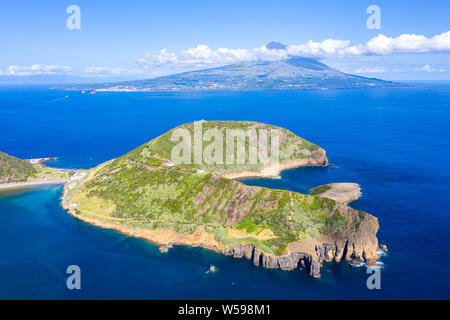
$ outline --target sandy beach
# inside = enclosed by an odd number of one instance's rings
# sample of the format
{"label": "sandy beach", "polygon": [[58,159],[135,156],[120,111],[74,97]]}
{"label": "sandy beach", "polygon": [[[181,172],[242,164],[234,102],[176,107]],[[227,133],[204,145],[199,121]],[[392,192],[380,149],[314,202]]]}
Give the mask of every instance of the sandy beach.
{"label": "sandy beach", "polygon": [[323,155],[317,158],[309,158],[294,160],[285,160],[277,164],[273,164],[266,166],[260,171],[246,171],[226,173],[222,175],[225,178],[231,179],[248,178],[280,178],[280,173],[285,170],[308,166],[328,166],[328,158],[327,160],[324,150]]}
{"label": "sandy beach", "polygon": [[50,179],[46,180],[42,179],[40,180],[33,180],[21,182],[16,182],[0,184],[0,189],[4,189],[23,188],[27,187],[36,186],[50,184],[63,184],[67,182],[67,180],[55,179]]}

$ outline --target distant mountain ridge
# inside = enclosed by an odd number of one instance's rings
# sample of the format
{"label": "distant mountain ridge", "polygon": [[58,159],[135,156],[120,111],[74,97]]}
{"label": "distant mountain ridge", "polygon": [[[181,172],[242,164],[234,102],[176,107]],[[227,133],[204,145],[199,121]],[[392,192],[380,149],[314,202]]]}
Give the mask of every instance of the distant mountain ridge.
{"label": "distant mountain ridge", "polygon": [[[374,78],[369,78],[345,73],[335,69],[312,58],[293,56],[287,59],[275,61],[256,61],[240,63],[200,70],[186,72],[149,79],[98,84],[81,88],[102,91],[180,91],[203,90],[290,90],[313,89],[354,88],[395,86],[399,84]],[[271,42],[266,47],[273,49],[284,50],[285,46],[281,43]]]}

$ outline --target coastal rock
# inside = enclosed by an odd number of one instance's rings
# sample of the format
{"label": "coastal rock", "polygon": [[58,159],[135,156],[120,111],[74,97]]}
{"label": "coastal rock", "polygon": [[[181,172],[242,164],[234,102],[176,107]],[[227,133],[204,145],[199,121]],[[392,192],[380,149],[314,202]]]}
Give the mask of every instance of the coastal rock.
{"label": "coastal rock", "polygon": [[279,267],[278,263],[278,259],[277,258],[270,255],[263,255],[262,261],[264,262],[262,264],[265,268],[274,269]]}
{"label": "coastal rock", "polygon": [[355,218],[359,219],[358,224],[359,222],[358,228],[356,231],[349,234],[348,242],[347,247],[347,259],[353,256],[359,257],[365,259],[376,259],[378,256],[378,240],[376,234],[379,228],[378,219],[372,216],[368,215],[363,217],[362,219],[359,215]]}
{"label": "coastal rock", "polygon": [[250,259],[252,258],[255,247],[253,244],[238,244],[234,246],[227,247],[223,250],[223,254],[228,256],[232,256],[236,258],[240,258],[245,257],[246,259]]}
{"label": "coastal rock", "polygon": [[273,269],[279,269],[287,271],[298,269],[299,263],[303,267],[310,265],[313,260],[319,263],[314,265],[312,273],[316,277],[320,277],[320,259],[312,259],[310,255],[299,252],[293,252],[287,255],[279,256],[274,256],[263,252],[255,248],[254,244],[237,244],[224,248],[222,251],[223,255],[232,256],[236,258],[240,258],[244,257],[247,259],[252,260],[254,265],[258,266],[261,265],[266,268]]}
{"label": "coastal rock", "polygon": [[295,252],[289,255],[281,257],[278,260],[279,265],[282,270],[293,270],[297,268],[299,261],[305,258],[305,253]]}
{"label": "coastal rock", "polygon": [[343,254],[344,256],[344,252],[347,246],[347,241],[346,241],[342,244],[335,242],[335,258],[334,256],[335,261],[340,262],[342,259]]}
{"label": "coastal rock", "polygon": [[255,250],[254,252],[253,259],[253,263],[255,266],[259,266],[261,263],[261,258],[263,254],[262,253],[260,250]]}
{"label": "coastal rock", "polygon": [[324,260],[327,262],[329,262],[333,260],[335,256],[336,249],[334,244],[325,243],[320,246],[316,246],[316,252],[319,260]]}
{"label": "coastal rock", "polygon": [[310,264],[310,268],[309,275],[313,277],[314,278],[320,278],[321,275],[320,274],[321,265],[319,261],[316,259],[312,259]]}
{"label": "coastal rock", "polygon": [[365,262],[368,267],[378,267],[379,265],[377,264],[377,260],[375,259],[366,259],[366,261]]}
{"label": "coastal rock", "polygon": [[169,244],[166,245],[163,245],[159,246],[159,250],[161,253],[165,253],[169,251],[169,249],[173,246]]}
{"label": "coastal rock", "polygon": [[350,261],[352,265],[357,266],[361,266],[364,262],[361,258],[357,257],[355,257],[350,260]]}

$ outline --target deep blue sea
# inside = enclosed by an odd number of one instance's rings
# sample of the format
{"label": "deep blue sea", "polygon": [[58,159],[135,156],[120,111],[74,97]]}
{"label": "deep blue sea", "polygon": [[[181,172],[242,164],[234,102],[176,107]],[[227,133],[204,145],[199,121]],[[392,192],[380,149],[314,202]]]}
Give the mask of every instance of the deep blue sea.
{"label": "deep blue sea", "polygon": [[[123,154],[180,124],[197,120],[254,120],[284,127],[326,149],[330,160],[337,168],[301,168],[283,172],[281,180],[243,180],[248,184],[305,192],[311,187],[328,182],[358,182],[362,189],[362,198],[350,205],[379,217],[380,229],[377,237],[390,248],[381,273],[381,290],[368,290],[366,268],[354,268],[345,263],[328,263],[323,266],[321,280],[313,279],[300,270],[288,272],[255,267],[247,260],[227,257],[199,248],[175,247],[166,254],[159,253],[158,248],[145,240],[131,238],[111,230],[105,230],[74,219],[60,208],[61,187],[49,186],[42,188],[0,193],[0,299],[22,298],[29,299],[104,299],[108,298],[145,299],[411,299],[450,298],[450,197],[447,189],[450,184],[450,85],[424,84],[410,87],[316,91],[171,93],[105,93],[89,94],[51,90],[44,87],[0,87],[0,150],[22,158],[56,156],[58,160],[48,165],[70,168],[88,168]],[[66,285],[66,267],[77,264],[81,269],[81,290],[67,290]],[[211,263],[218,267],[218,273],[204,274]]]}

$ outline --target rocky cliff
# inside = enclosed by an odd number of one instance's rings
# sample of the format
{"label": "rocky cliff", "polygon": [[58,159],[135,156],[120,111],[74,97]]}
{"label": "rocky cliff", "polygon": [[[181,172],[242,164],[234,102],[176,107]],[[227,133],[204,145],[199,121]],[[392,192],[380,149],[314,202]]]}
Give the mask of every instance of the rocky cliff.
{"label": "rocky cliff", "polygon": [[[378,240],[376,236],[379,227],[377,219],[372,216],[365,216],[364,220],[358,222],[358,229],[344,233],[337,233],[329,235],[328,241],[311,246],[301,246],[304,248],[293,249],[290,253],[279,256],[268,254],[258,249],[254,244],[242,243],[225,247],[221,252],[225,255],[240,258],[244,257],[252,261],[255,266],[262,266],[268,268],[278,268],[283,270],[306,269],[310,275],[316,278],[320,278],[320,270],[323,262],[329,262],[334,261],[338,262],[345,261],[360,261],[365,262],[369,265],[374,263],[380,257],[378,253],[379,247]],[[295,244],[290,247],[296,248]],[[300,240],[298,244],[302,244]]]}

